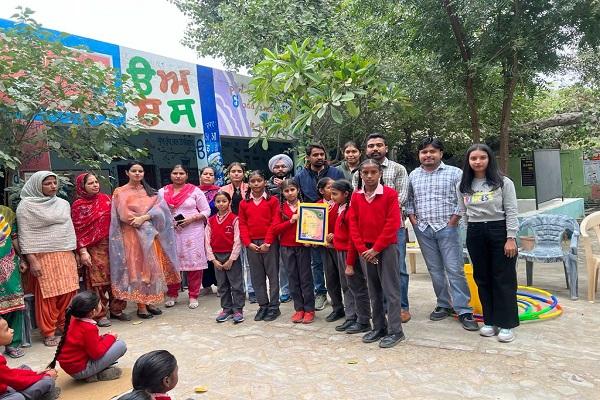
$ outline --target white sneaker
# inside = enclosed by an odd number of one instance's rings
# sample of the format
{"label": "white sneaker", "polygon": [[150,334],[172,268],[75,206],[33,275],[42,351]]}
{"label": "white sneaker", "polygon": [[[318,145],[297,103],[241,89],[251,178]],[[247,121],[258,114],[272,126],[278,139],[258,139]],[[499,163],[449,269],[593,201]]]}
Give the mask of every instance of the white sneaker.
{"label": "white sneaker", "polygon": [[165,303],[165,307],[168,308],[173,307],[176,303],[176,298],[168,297],[167,296],[167,301]]}
{"label": "white sneaker", "polygon": [[192,299],[194,300],[190,300],[188,308],[189,307],[191,309],[196,309],[199,305],[198,301],[196,300],[198,299]]}
{"label": "white sneaker", "polygon": [[479,330],[480,336],[486,337],[490,337],[494,336],[498,334],[498,328],[494,326],[487,325],[483,325]]}
{"label": "white sneaker", "polygon": [[500,329],[499,333],[498,334],[498,341],[501,342],[505,343],[512,342],[515,338],[514,334],[512,330],[513,329]]}

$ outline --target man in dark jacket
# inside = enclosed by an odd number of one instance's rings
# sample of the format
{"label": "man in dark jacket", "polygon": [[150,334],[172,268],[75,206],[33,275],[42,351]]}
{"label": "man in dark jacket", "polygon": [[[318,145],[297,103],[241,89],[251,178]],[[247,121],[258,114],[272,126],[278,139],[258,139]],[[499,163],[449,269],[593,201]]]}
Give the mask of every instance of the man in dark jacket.
{"label": "man in dark jacket", "polygon": [[293,161],[288,155],[284,154],[277,154],[270,159],[268,163],[268,167],[270,171],[273,175],[267,182],[267,190],[269,190],[270,194],[276,196],[280,196],[280,187],[283,180],[287,179],[292,177],[293,167]]}
{"label": "man in dark jacket", "polygon": [[[306,149],[307,166],[300,171],[294,179],[298,182],[303,198],[303,202],[315,202],[320,199],[317,188],[317,183],[321,178],[328,177],[336,180],[345,178],[343,174],[338,168],[328,166],[325,148],[319,144],[309,144]],[[315,306],[316,310],[323,310],[327,302],[327,292],[322,261],[319,253],[315,247],[311,247],[311,265],[316,296],[315,301]]]}

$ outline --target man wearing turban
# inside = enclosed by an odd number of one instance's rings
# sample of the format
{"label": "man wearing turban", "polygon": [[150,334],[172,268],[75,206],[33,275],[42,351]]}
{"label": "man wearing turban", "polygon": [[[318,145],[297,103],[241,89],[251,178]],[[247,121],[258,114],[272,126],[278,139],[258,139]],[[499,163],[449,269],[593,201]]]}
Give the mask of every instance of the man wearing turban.
{"label": "man wearing turban", "polygon": [[269,169],[273,175],[267,183],[267,188],[272,195],[279,196],[280,192],[280,186],[284,179],[291,178],[292,173],[293,169],[293,161],[288,155],[284,154],[279,154],[274,156],[269,160],[268,165]]}

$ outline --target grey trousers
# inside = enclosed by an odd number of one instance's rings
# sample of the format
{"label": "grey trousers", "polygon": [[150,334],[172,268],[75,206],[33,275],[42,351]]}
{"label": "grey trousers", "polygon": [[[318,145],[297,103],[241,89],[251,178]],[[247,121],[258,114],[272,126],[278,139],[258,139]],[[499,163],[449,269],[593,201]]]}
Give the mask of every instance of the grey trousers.
{"label": "grey trousers", "polygon": [[[279,308],[280,301],[279,296],[279,245],[275,242],[271,244],[269,253],[257,253],[251,250],[247,250],[248,259],[250,266],[251,277],[253,286],[257,301],[260,307],[267,307],[271,309],[275,309]],[[264,240],[253,240],[252,242],[259,246],[264,243]],[[269,289],[267,293],[267,277]]]}
{"label": "grey trousers", "polygon": [[[374,330],[383,330],[387,328],[388,334],[402,333],[401,318],[401,300],[400,293],[398,289],[400,285],[400,274],[398,264],[398,255],[397,246],[391,245],[386,248],[377,256],[378,264],[367,263],[363,258],[359,259],[364,272],[366,272],[369,295],[370,297]],[[387,324],[384,303],[384,297],[387,304]]]}
{"label": "grey trousers", "polygon": [[[245,304],[245,297],[242,265],[239,258],[233,262],[231,269],[226,271],[215,268],[215,273],[218,286],[217,290],[220,297],[221,305],[222,309],[227,312],[241,312]],[[222,263],[227,261],[231,253],[214,253],[215,258]]]}
{"label": "grey trousers", "polygon": [[[49,392],[54,389],[55,385],[55,380],[49,377],[44,377],[44,378],[35,383],[27,388],[19,392],[9,387],[6,393],[0,395],[0,400],[36,400],[40,399]],[[23,366],[19,369],[31,369],[27,366]]]}
{"label": "grey trousers", "polygon": [[302,246],[292,247],[280,246],[281,259],[287,267],[290,294],[294,303],[294,309],[297,311],[315,311],[315,299],[314,286],[311,265],[311,257],[310,248]]}
{"label": "grey trousers", "polygon": [[127,350],[125,342],[117,340],[102,357],[96,360],[92,360],[88,361],[86,368],[80,372],[72,375],[73,378],[79,380],[88,378],[93,376],[106,369],[116,362],[120,358],[125,354]]}
{"label": "grey trousers", "polygon": [[355,320],[362,324],[368,324],[371,318],[371,312],[369,295],[366,278],[362,268],[360,264],[355,267],[353,276],[346,276],[345,272],[347,253],[346,251],[338,251],[338,265],[344,300],[346,319]]}
{"label": "grey trousers", "polygon": [[337,252],[333,248],[321,247],[319,249],[325,272],[326,284],[327,292],[330,298],[333,311],[337,311],[344,312],[344,305],[342,297],[342,291],[343,289],[340,280],[338,268]]}

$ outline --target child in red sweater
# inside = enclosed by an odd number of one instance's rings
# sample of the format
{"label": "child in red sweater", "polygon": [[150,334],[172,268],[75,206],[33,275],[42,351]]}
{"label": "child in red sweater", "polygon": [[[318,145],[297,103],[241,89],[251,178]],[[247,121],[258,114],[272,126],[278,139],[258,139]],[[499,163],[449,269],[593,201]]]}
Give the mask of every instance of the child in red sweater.
{"label": "child in red sweater", "polygon": [[[272,227],[279,209],[279,202],[265,190],[266,182],[264,174],[257,170],[251,172],[248,178],[249,182],[249,187],[245,195],[245,199],[240,202],[239,209],[239,225],[242,244],[248,249],[247,255],[250,266],[251,278],[259,308],[254,320],[274,321],[281,314],[279,307],[279,254],[278,245],[273,236]],[[269,290],[267,293],[267,277],[269,282]]]}
{"label": "child in red sweater", "polygon": [[136,360],[132,373],[132,384],[134,391],[147,391],[153,400],[172,400],[168,392],[175,388],[178,383],[178,366],[176,358],[169,352],[165,350],[156,350],[145,354]]}
{"label": "child in red sweater", "polygon": [[294,305],[295,312],[291,319],[293,323],[301,323],[308,324],[314,322],[315,312],[315,298],[311,264],[310,247],[296,241],[296,235],[298,216],[298,208],[300,201],[300,189],[298,183],[291,179],[285,179],[280,187],[280,211],[277,216],[277,221],[273,228],[273,234],[279,237],[281,260],[287,266],[290,292]]}
{"label": "child in red sweater", "polygon": [[241,248],[238,217],[230,210],[231,198],[228,192],[220,191],[214,197],[215,205],[218,211],[216,215],[209,218],[205,233],[205,246],[208,260],[213,262],[217,281],[222,310],[216,318],[216,322],[225,322],[232,317],[235,324],[244,322],[243,309],[245,302],[245,297],[242,266],[239,258]]}
{"label": "child in red sweater", "polygon": [[89,291],[83,291],[75,296],[67,309],[65,323],[65,329],[54,358],[48,367],[54,368],[58,360],[62,369],[74,378],[88,382],[103,381],[118,379],[122,374],[121,369],[111,366],[124,355],[127,349],[124,342],[117,339],[117,334],[110,332],[104,335],[99,335],[99,330],[94,319],[101,311],[101,305],[97,294]]}
{"label": "child in red sweater", "polygon": [[[396,191],[382,184],[382,166],[375,160],[369,159],[360,164],[357,190],[352,194],[350,213],[350,231],[353,243],[359,254],[362,268],[366,271],[368,288],[371,304],[374,329],[363,336],[363,342],[368,343],[379,341],[379,346],[383,348],[392,347],[405,338],[401,324],[401,303],[399,290],[400,284],[398,253],[396,248],[397,232],[402,222]],[[387,303],[387,322],[384,304],[384,297]]]}
{"label": "child in red sweater", "polygon": [[345,317],[345,313],[342,293],[347,291],[347,286],[342,287],[340,280],[338,269],[337,254],[333,246],[334,229],[337,216],[338,205],[331,199],[331,190],[334,180],[328,177],[324,177],[317,182],[317,189],[320,199],[317,203],[324,203],[328,205],[328,232],[327,239],[328,245],[324,247],[320,246],[319,250],[325,273],[327,292],[331,300],[332,311],[326,318],[326,322],[333,322]]}
{"label": "child in red sweater", "polygon": [[[8,367],[6,359],[0,354],[0,399],[7,400],[53,400],[58,398],[60,394],[60,389],[55,387],[55,382],[57,375],[56,369],[48,369],[44,371],[38,372],[33,371],[26,366],[12,369]],[[6,320],[0,318],[0,346],[6,346],[12,343],[14,331],[8,325]]]}
{"label": "child in red sweater", "polygon": [[335,327],[336,331],[353,334],[371,331],[370,321],[371,317],[370,300],[365,275],[359,263],[357,269],[357,253],[350,237],[349,226],[350,226],[349,215],[350,201],[353,190],[352,185],[349,181],[342,179],[334,182],[331,188],[331,198],[337,205],[337,216],[335,223],[333,241],[334,247],[337,253],[337,261],[339,276],[342,288],[348,288],[343,291],[346,319],[344,323]]}

